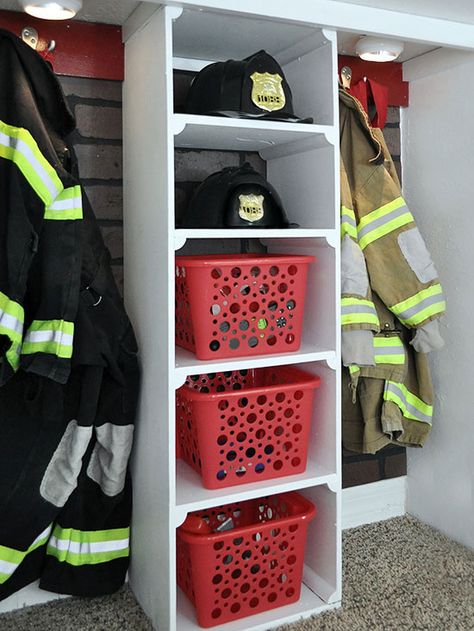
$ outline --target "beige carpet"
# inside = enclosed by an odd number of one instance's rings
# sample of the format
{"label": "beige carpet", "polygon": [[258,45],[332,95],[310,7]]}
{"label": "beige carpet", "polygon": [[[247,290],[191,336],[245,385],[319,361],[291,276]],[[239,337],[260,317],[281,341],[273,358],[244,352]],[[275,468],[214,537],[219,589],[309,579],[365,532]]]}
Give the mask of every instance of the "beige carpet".
{"label": "beige carpet", "polygon": [[[402,517],[348,531],[344,536],[344,608],[287,627],[281,627],[280,631],[359,631],[474,631],[474,553],[451,541],[439,533],[412,518]],[[0,631],[151,631],[151,626],[127,588],[112,596],[93,599],[69,599],[0,615]]]}

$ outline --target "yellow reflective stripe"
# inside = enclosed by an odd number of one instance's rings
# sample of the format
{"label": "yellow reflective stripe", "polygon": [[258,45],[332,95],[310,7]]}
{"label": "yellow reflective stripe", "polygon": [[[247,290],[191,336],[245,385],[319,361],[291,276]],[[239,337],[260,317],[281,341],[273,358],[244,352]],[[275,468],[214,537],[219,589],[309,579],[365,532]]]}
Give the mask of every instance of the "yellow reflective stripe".
{"label": "yellow reflective stripe", "polygon": [[367,225],[380,218],[385,216],[394,210],[406,205],[404,200],[401,196],[396,198],[390,202],[361,217],[358,226],[359,229],[361,229]]}
{"label": "yellow reflective stripe", "polygon": [[410,326],[415,326],[422,323],[430,317],[444,313],[446,306],[442,289],[440,284],[436,284],[421,291],[407,299],[390,307],[390,310],[398,317],[401,322]]}
{"label": "yellow reflective stripe", "polygon": [[375,360],[376,364],[382,364],[403,365],[405,362],[405,353],[403,344],[401,340],[398,336],[391,336],[389,337],[374,337]]}
{"label": "yellow reflective stripe", "polygon": [[433,407],[427,404],[414,394],[410,392],[404,384],[390,381],[385,382],[384,400],[393,402],[399,407],[405,417],[409,419],[430,424],[432,423]]}
{"label": "yellow reflective stripe", "polygon": [[74,220],[83,218],[81,189],[79,185],[78,185],[64,189],[50,206],[46,208],[44,218],[50,220]]}
{"label": "yellow reflective stripe", "polygon": [[361,218],[357,227],[359,244],[362,250],[369,244],[397,229],[414,221],[413,217],[406,206],[404,199],[401,197],[398,198],[371,212]]}
{"label": "yellow reflective stripe", "polygon": [[359,366],[355,364],[351,364],[349,367],[349,371],[351,375],[356,374],[354,373],[360,372],[360,370]]}
{"label": "yellow reflective stripe", "polygon": [[12,548],[6,546],[0,545],[0,584],[5,583],[11,576],[23,561],[27,555],[42,546],[46,544],[53,525],[49,525],[33,542],[28,548],[29,549],[23,551]]}
{"label": "yellow reflective stripe", "polygon": [[355,324],[369,324],[379,327],[379,321],[375,307],[372,301],[358,298],[349,297],[341,299],[341,319],[342,325]]}
{"label": "yellow reflective stripe", "polygon": [[344,238],[345,234],[349,234],[350,237],[357,240],[357,228],[355,214],[353,210],[343,205],[342,204],[341,211],[341,238]]}
{"label": "yellow reflective stripe", "polygon": [[74,323],[62,320],[41,321],[37,320],[32,322],[25,336],[21,352],[23,354],[46,353],[55,355],[59,357],[68,359],[72,357],[73,347]]}
{"label": "yellow reflective stripe", "polygon": [[11,342],[10,347],[6,350],[5,355],[8,362],[14,371],[18,370],[19,362],[19,352],[21,345],[24,322],[24,309],[20,304],[12,300],[5,294],[0,291],[0,335],[6,336]]}
{"label": "yellow reflective stripe", "polygon": [[130,528],[122,528],[94,531],[83,531],[70,528],[63,528],[57,524],[48,543],[47,553],[55,557],[60,561],[76,566],[95,564],[108,562],[118,558],[127,557],[130,551],[129,546]]}
{"label": "yellow reflective stripe", "polygon": [[63,189],[63,185],[54,169],[42,154],[36,142],[28,130],[12,126],[0,120],[0,157],[12,161],[20,170],[27,181],[46,206],[50,206],[58,195]]}

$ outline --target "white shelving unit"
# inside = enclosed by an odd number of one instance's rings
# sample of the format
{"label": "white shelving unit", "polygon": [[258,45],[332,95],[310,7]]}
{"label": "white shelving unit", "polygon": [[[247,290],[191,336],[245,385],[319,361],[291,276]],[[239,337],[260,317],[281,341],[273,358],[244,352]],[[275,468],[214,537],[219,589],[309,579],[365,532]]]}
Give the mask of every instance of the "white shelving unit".
{"label": "white shelving unit", "polygon": [[[130,585],[156,628],[165,631],[196,631],[198,627],[192,605],[176,587],[176,529],[191,511],[296,489],[317,505],[317,516],[309,526],[302,593],[298,603],[216,627],[228,631],[267,629],[338,606],[341,599],[340,459],[339,342],[339,292],[337,67],[335,33],[308,25],[211,11],[164,6],[153,12],[148,8],[135,16],[126,41],[126,75],[124,99],[125,239],[127,306],[139,339],[143,369],[142,393],[133,460],[134,488],[133,554],[130,572]],[[322,383],[316,394],[307,470],[304,474],[212,491],[205,489],[196,473],[175,458],[175,392],[189,374],[294,364],[321,377]],[[260,238],[270,252],[316,255],[317,262],[310,267],[302,347],[298,352],[202,362],[174,344],[174,256],[188,240],[250,238]],[[280,194],[290,217],[300,228],[284,230],[175,230],[174,209],[174,149],[183,148],[258,151],[267,164],[267,177]],[[314,117],[314,125],[188,115],[173,112],[173,68],[199,69],[212,61],[243,57],[263,48],[278,59],[291,86],[297,115]]]}

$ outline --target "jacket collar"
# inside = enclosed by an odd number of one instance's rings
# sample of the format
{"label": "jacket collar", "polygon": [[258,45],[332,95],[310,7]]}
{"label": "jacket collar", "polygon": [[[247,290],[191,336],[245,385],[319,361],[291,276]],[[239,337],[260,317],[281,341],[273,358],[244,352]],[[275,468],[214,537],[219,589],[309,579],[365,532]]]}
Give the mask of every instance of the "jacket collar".
{"label": "jacket collar", "polygon": [[65,137],[75,129],[75,119],[66,101],[60,84],[56,76],[41,56],[14,34],[4,29],[0,29],[0,40],[8,40],[12,48],[19,59],[27,76],[35,96],[37,106],[43,118],[47,120],[50,128],[56,131],[59,136]]}
{"label": "jacket collar", "polygon": [[366,133],[367,138],[373,147],[374,155],[370,160],[370,162],[377,162],[383,154],[383,150],[382,145],[377,136],[375,131],[371,125],[367,114],[360,102],[343,88],[339,88],[339,98],[340,106],[353,110],[356,117],[359,123]]}

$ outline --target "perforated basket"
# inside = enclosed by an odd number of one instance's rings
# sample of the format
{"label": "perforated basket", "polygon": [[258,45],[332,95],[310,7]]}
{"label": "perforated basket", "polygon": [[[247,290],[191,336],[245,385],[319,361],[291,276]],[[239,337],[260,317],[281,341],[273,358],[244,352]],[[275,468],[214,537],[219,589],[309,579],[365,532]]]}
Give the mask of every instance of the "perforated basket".
{"label": "perforated basket", "polygon": [[204,487],[214,489],[305,472],[307,461],[307,450],[311,425],[314,391],[320,385],[320,378],[291,366],[287,367],[275,367],[190,376],[176,394],[177,439],[179,446],[178,455],[201,475]]}
{"label": "perforated basket", "polygon": [[296,602],[300,597],[307,526],[316,513],[316,509],[312,503],[297,493],[293,492],[260,499],[249,500],[190,514],[184,524],[177,529],[177,583],[195,606],[198,622],[203,627],[213,626]]}
{"label": "perforated basket", "polygon": [[176,256],[176,344],[194,352],[199,360],[296,351],[300,348],[308,264],[316,259],[311,256],[237,254],[233,255],[222,255]]}

